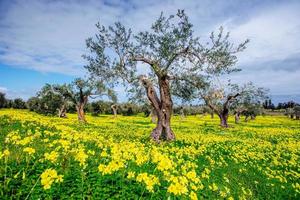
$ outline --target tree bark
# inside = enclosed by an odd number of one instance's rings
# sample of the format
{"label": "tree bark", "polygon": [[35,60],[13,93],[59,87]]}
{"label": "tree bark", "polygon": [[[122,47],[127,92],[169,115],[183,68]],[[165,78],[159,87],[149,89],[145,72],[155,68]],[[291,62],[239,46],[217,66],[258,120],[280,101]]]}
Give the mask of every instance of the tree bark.
{"label": "tree bark", "polygon": [[85,114],[84,109],[85,105],[86,105],[88,100],[88,96],[82,94],[82,91],[80,91],[80,99],[76,106],[77,113],[78,117],[78,120],[81,122],[86,122]]}
{"label": "tree bark", "polygon": [[151,114],[150,112],[151,118],[152,123],[156,123],[157,121],[157,116],[156,112],[154,108],[151,108]]}
{"label": "tree bark", "polygon": [[151,134],[151,138],[156,142],[160,142],[160,140],[173,140],[175,139],[175,135],[172,130],[170,124],[171,126],[171,121],[172,107],[173,105],[170,93],[169,82],[166,76],[159,77],[159,82],[160,100],[158,97],[154,87],[150,80],[148,79],[144,76],[143,75],[140,79],[140,80],[143,84],[147,92],[147,96],[156,112],[157,116],[157,123]]}
{"label": "tree bark", "polygon": [[235,122],[237,125],[240,121],[240,117],[242,113],[246,111],[246,109],[242,108],[237,108],[235,111]]}
{"label": "tree bark", "polygon": [[227,123],[228,119],[228,114],[224,113],[222,113],[218,115],[220,119],[220,126],[225,127],[223,128],[228,128],[228,121]]}
{"label": "tree bark", "polygon": [[76,105],[77,114],[78,116],[78,120],[81,122],[86,122],[84,110],[84,104],[82,103],[78,103],[80,104]]}
{"label": "tree bark", "polygon": [[58,109],[59,114],[57,115],[61,118],[66,118],[67,117],[66,114],[66,106],[67,105],[63,104],[60,109]]}
{"label": "tree bark", "polygon": [[247,114],[245,117],[245,122],[249,122],[248,121],[249,116]]}
{"label": "tree bark", "polygon": [[294,117],[293,113],[292,115],[291,113],[290,118],[293,119]]}
{"label": "tree bark", "polygon": [[113,104],[111,107],[111,108],[113,111],[114,118],[118,117],[117,116],[117,105]]}
{"label": "tree bark", "polygon": [[241,113],[240,112],[236,112],[235,117],[235,123],[238,124],[240,119],[240,115]]}
{"label": "tree bark", "polygon": [[202,95],[202,97],[207,105],[210,107],[213,112],[217,113],[220,119],[220,126],[227,128],[228,128],[228,122],[227,124],[229,113],[229,107],[230,101],[234,99],[240,95],[238,92],[237,94],[228,96],[226,101],[224,103],[221,109],[220,109],[216,106],[211,103],[209,99]]}
{"label": "tree bark", "polygon": [[185,116],[183,106],[182,108],[181,106],[180,111],[181,120],[184,120]]}
{"label": "tree bark", "polygon": [[212,120],[214,118],[214,114],[213,110],[210,114]]}

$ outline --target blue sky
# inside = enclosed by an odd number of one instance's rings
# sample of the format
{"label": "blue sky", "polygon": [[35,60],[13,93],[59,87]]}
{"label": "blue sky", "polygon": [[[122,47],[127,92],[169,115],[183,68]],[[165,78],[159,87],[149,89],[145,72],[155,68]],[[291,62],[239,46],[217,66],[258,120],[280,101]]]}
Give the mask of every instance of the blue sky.
{"label": "blue sky", "polygon": [[[300,75],[300,42],[299,38],[300,32],[300,1],[258,0],[243,1],[237,0],[215,0],[183,1],[129,0],[125,1],[117,0],[108,1],[90,0],[68,0],[64,1],[38,0],[25,1],[19,0],[0,0],[0,91],[5,91],[10,98],[21,97],[26,99],[34,94],[46,83],[58,83],[71,82],[73,78],[80,76],[86,76],[86,72],[83,67],[85,63],[81,55],[86,53],[85,44],[85,39],[94,35],[96,30],[94,24],[99,21],[106,26],[116,21],[120,21],[135,31],[146,30],[159,15],[162,10],[167,14],[173,14],[179,9],[185,9],[193,24],[196,34],[206,39],[210,32],[222,25],[226,31],[231,31],[231,40],[237,43],[249,38],[250,42],[246,51],[240,54],[238,65],[243,71],[231,76],[233,81],[243,83],[251,80],[258,85],[269,88],[273,97],[282,100],[294,99],[299,101],[300,97],[299,79]],[[124,91],[120,87],[118,91],[121,101],[125,98]]]}

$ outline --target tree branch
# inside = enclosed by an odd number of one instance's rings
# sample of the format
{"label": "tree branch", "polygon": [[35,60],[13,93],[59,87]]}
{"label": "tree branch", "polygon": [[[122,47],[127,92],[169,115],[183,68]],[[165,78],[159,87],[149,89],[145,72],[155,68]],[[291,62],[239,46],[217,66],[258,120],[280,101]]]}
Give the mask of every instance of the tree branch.
{"label": "tree branch", "polygon": [[144,76],[140,76],[140,78],[139,78],[146,90],[147,94],[147,96],[151,102],[151,103],[153,106],[157,111],[160,110],[161,101],[160,100],[157,95],[152,83],[151,82],[148,78]]}
{"label": "tree branch", "polygon": [[200,95],[204,100],[207,105],[211,108],[213,112],[217,113],[219,116],[220,113],[217,107],[213,105],[205,95],[201,94]]}
{"label": "tree branch", "polygon": [[140,56],[133,56],[132,59],[134,61],[141,61],[148,64],[152,66],[156,64],[157,63],[147,58]]}
{"label": "tree branch", "polygon": [[232,99],[234,99],[240,95],[240,93],[238,93],[234,95],[229,95],[227,98],[227,99],[223,105],[223,108],[227,108],[229,103]]}
{"label": "tree branch", "polygon": [[175,59],[181,55],[183,55],[187,53],[189,49],[189,46],[185,48],[173,54],[173,55],[166,65],[165,69],[164,69],[166,72],[171,65]]}

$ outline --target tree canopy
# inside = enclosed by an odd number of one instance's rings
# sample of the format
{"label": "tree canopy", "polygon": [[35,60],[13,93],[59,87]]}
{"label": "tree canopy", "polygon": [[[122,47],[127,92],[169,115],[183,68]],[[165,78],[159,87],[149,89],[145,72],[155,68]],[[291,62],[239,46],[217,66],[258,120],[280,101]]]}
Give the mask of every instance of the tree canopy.
{"label": "tree canopy", "polygon": [[[201,43],[199,38],[194,36],[193,26],[190,22],[188,17],[183,10],[178,10],[177,14],[167,17],[162,13],[158,19],[153,23],[149,31],[143,31],[133,34],[131,30],[127,28],[118,22],[111,26],[105,27],[99,23],[97,24],[98,32],[94,38],[87,39],[87,47],[90,51],[90,55],[83,56],[90,62],[86,67],[94,78],[96,77],[112,85],[114,85],[120,82],[127,83],[131,86],[131,91],[141,94],[141,85],[145,88],[148,99],[155,110],[158,118],[156,127],[152,132],[151,136],[156,142],[161,139],[172,140],[175,136],[170,126],[170,122],[173,103],[172,96],[176,96],[184,99],[192,99],[195,92],[203,89],[211,83],[211,77],[219,76],[221,74],[236,71],[233,67],[237,60],[236,54],[244,49],[248,40],[236,46],[228,40],[229,32],[224,36],[222,27],[218,34],[212,33],[210,37],[211,42],[204,45]],[[144,67],[145,65],[149,67],[147,71]]]}

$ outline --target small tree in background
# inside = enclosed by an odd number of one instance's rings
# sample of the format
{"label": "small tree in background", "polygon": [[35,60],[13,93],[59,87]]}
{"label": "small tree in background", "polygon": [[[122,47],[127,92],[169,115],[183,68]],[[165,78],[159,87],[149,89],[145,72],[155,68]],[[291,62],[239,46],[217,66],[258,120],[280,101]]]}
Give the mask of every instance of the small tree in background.
{"label": "small tree in background", "polygon": [[58,110],[58,117],[62,117],[63,118],[67,117],[66,113],[67,113],[68,106],[72,104],[72,98],[73,94],[71,88],[71,86],[66,84],[60,85],[57,84],[52,86],[54,92],[60,97],[61,103],[60,107],[56,109]]}
{"label": "small tree in background", "polygon": [[234,110],[235,118],[235,123],[239,123],[240,117],[240,116],[243,112],[246,116],[249,116],[253,118],[259,114],[261,113],[262,106],[261,104],[264,100],[268,98],[267,96],[268,90],[264,88],[258,87],[257,87],[251,82],[248,83],[241,86],[235,85],[233,86],[233,90],[235,90],[235,93],[239,93],[240,94],[233,102],[230,109]]}
{"label": "small tree in background", "polygon": [[286,107],[285,115],[286,115],[292,119],[294,118],[294,109],[290,107],[288,107],[287,109]]}
{"label": "small tree in background", "polygon": [[204,46],[200,44],[191,52],[192,56],[196,58],[193,62],[195,67],[192,71],[177,78],[176,80],[182,91],[186,91],[185,98],[202,99],[211,110],[219,116],[220,120],[220,125],[223,127],[228,127],[227,121],[229,114],[230,105],[237,97],[241,95],[240,91],[235,91],[229,79],[226,81],[220,79],[226,79],[225,75],[234,72],[241,71],[234,67],[237,62],[237,54],[245,49],[249,40],[246,40],[242,43],[236,46],[229,41],[229,33],[224,34],[222,26],[217,34],[211,32],[210,41]]}
{"label": "small tree in background", "polygon": [[250,104],[249,106],[248,104],[248,108],[243,112],[243,115],[245,115],[245,122],[248,122],[249,120],[249,116],[251,120],[254,120],[255,119],[257,115],[261,115],[263,113],[262,106],[259,104]]}
{"label": "small tree in background", "polygon": [[93,98],[100,97],[105,95],[111,98],[116,98],[116,96],[113,91],[109,89],[100,81],[85,80],[80,78],[76,78],[72,84],[72,96],[71,98],[76,107],[79,122],[86,122],[84,109],[87,103],[89,98]]}
{"label": "small tree in background", "polygon": [[93,116],[97,116],[102,113],[102,112],[99,102],[95,101],[96,102],[91,102],[90,105],[89,109],[91,113]]}
{"label": "small tree in background", "polygon": [[298,120],[300,119],[300,106],[298,105],[296,105],[293,109],[294,111],[295,119]]}
{"label": "small tree in background", "polygon": [[[55,115],[60,108],[63,103],[64,103],[62,98],[60,94],[54,90],[54,85],[49,84],[45,84],[37,94],[37,98],[32,99],[28,99],[31,100],[26,104],[30,105],[30,109],[34,110],[39,113],[48,115]],[[38,103],[39,105],[37,106],[36,104]]]}
{"label": "small tree in background", "polygon": [[16,109],[26,109],[26,103],[23,99],[19,98],[17,98],[13,100],[13,104],[12,107]]}
{"label": "small tree in background", "polygon": [[100,101],[94,101],[90,103],[90,112],[93,114],[91,115],[98,116],[100,114],[113,114],[111,108],[112,102],[99,100]]}
{"label": "small tree in background", "polygon": [[40,99],[37,97],[32,97],[28,99],[27,102],[27,106],[30,111],[38,112],[38,111],[40,108]]}

